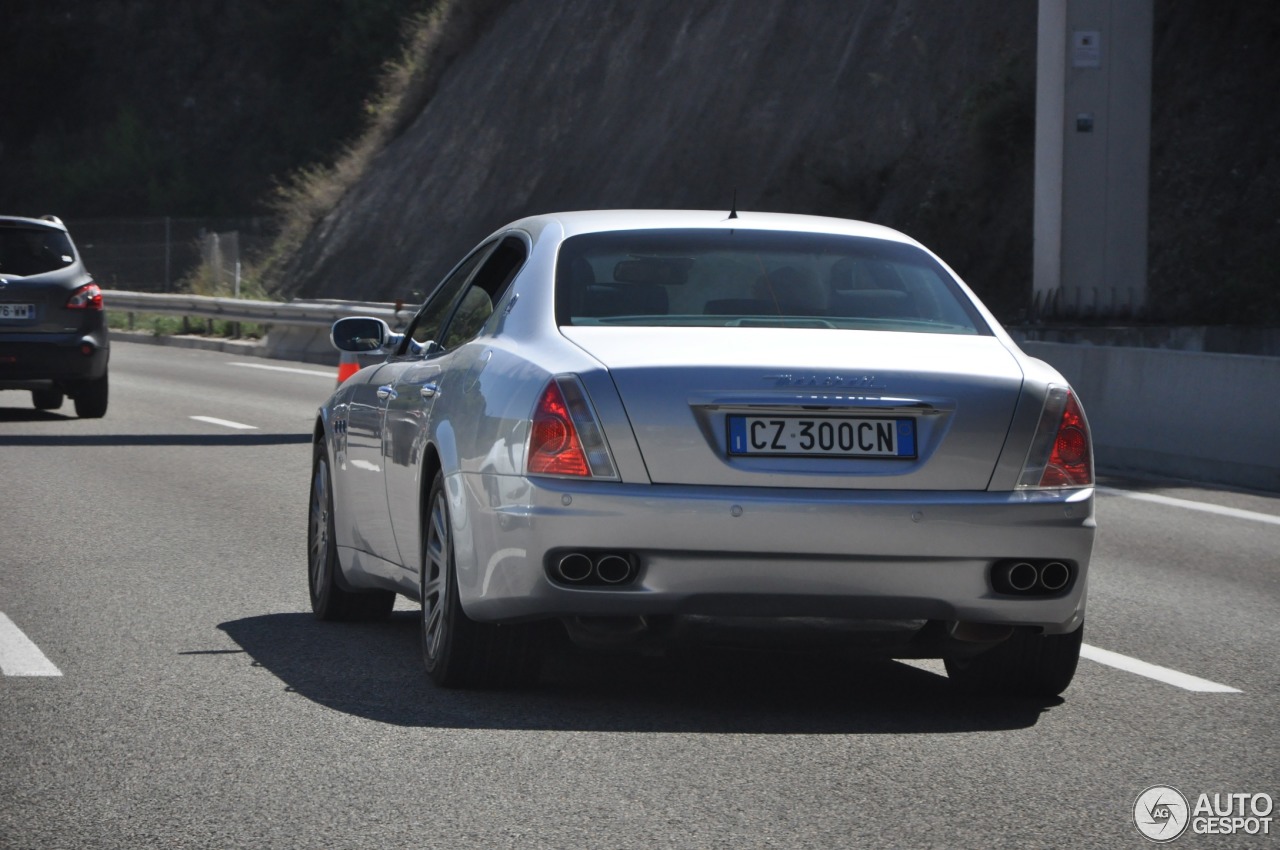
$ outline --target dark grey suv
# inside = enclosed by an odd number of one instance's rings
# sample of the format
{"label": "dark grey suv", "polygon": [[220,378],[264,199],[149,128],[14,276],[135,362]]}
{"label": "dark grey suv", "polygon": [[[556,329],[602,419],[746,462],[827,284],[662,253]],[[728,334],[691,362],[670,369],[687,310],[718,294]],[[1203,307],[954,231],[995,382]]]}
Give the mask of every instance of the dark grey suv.
{"label": "dark grey suv", "polygon": [[109,343],[101,290],[87,273],[63,223],[55,217],[31,218],[0,216],[0,390],[30,390],[35,408],[54,411],[70,396],[78,416],[87,418],[103,417],[107,409]]}

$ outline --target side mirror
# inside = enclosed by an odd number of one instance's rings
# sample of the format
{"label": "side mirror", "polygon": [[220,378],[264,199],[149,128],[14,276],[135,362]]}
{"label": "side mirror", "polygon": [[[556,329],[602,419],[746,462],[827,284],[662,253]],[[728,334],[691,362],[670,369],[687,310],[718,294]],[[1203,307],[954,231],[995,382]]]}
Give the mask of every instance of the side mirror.
{"label": "side mirror", "polygon": [[394,341],[398,341],[399,335],[393,334],[388,324],[379,318],[359,317],[347,317],[339,320],[332,325],[331,334],[331,341],[334,347],[342,351],[358,353],[367,353],[381,351]]}

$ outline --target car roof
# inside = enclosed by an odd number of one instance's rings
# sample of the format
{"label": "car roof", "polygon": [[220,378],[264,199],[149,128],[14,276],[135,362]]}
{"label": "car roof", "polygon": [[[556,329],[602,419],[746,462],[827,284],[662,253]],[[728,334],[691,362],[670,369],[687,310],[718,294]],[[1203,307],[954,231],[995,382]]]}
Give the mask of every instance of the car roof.
{"label": "car roof", "polygon": [[531,216],[513,223],[510,227],[537,230],[554,223],[561,227],[565,238],[586,233],[652,229],[731,229],[785,231],[860,236],[919,245],[914,240],[898,231],[879,225],[853,220],[811,215],[741,211],[731,218],[728,210],[710,211],[686,210],[620,209],[561,212]]}
{"label": "car roof", "polygon": [[66,232],[66,228],[61,220],[53,216],[46,216],[39,218],[34,218],[19,216],[0,215],[0,226],[7,227],[41,227]]}

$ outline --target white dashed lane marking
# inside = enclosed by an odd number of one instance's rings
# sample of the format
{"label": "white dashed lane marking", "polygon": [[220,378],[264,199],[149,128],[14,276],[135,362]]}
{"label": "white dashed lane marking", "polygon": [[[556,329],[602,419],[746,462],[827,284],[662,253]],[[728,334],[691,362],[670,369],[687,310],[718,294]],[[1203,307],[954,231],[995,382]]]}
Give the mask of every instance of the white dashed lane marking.
{"label": "white dashed lane marking", "polygon": [[[1081,658],[1132,674],[1157,681],[1189,691],[1203,693],[1243,693],[1239,689],[1208,680],[1090,645],[1084,644],[1081,648]],[[915,659],[900,662],[937,675],[947,676],[943,662],[937,659]]]}
{"label": "white dashed lane marking", "polygon": [[238,430],[256,430],[257,426],[250,425],[222,419],[205,416],[193,416],[188,417],[193,420]]}
{"label": "white dashed lane marking", "polygon": [[6,676],[38,676],[55,677],[62,676],[61,672],[25,634],[4,613],[0,613],[0,673]]}
{"label": "white dashed lane marking", "polygon": [[1192,692],[1213,693],[1242,693],[1238,689],[1100,648],[1086,644],[1081,647],[1081,657],[1111,667],[1178,687]]}

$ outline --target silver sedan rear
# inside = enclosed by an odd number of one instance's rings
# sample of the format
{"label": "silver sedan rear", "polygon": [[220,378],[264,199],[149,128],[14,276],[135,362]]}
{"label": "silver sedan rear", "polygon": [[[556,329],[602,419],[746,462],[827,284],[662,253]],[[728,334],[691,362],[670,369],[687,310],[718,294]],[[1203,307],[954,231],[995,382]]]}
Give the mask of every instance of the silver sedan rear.
{"label": "silver sedan rear", "polygon": [[756,213],[610,211],[538,216],[504,227],[466,257],[430,296],[403,335],[375,319],[345,319],[333,328],[337,347],[381,356],[339,387],[317,418],[311,517],[311,594],[318,616],[337,618],[383,615],[398,592],[422,601],[423,657],[431,677],[445,685],[506,684],[534,677],[546,623],[559,623],[578,644],[611,647],[707,641],[817,642],[895,657],[943,657],[951,676],[964,685],[1044,695],[1066,689],[1078,658],[1094,529],[1092,454],[1083,408],[1059,373],[1022,353],[968,288],[933,254],[895,230],[844,220]]}

